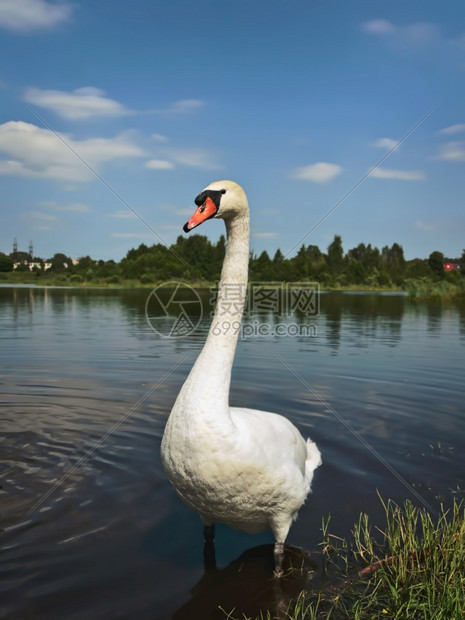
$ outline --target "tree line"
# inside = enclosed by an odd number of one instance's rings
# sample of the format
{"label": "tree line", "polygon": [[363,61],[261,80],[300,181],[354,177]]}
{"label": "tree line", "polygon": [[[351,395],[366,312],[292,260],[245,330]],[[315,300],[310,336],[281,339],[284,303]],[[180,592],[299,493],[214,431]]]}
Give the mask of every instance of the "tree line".
{"label": "tree line", "polygon": [[[251,252],[249,271],[250,281],[272,282],[291,281],[315,281],[326,287],[356,286],[378,288],[402,288],[408,280],[415,279],[461,281],[465,270],[465,249],[460,258],[450,259],[438,251],[432,252],[427,259],[406,260],[402,246],[396,243],[381,249],[362,243],[345,252],[340,234],[336,236],[323,253],[317,245],[303,245],[293,257],[284,256],[279,248],[272,257],[265,251],[258,255]],[[19,264],[15,271],[31,272],[29,266],[34,263],[33,272],[37,277],[58,274],[69,283],[87,283],[118,284],[128,280],[146,284],[180,280],[196,283],[213,282],[219,279],[227,241],[223,234],[216,243],[209,240],[206,236],[195,234],[188,237],[180,236],[170,247],[160,244],[149,245],[143,244],[129,250],[124,258],[118,262],[111,260],[106,261],[93,259],[89,256],[81,257],[76,265],[66,254],[57,253],[48,261],[52,266],[45,272],[43,268],[44,260],[30,257],[25,251],[8,254],[0,253],[0,272],[12,272],[14,263]],[[447,274],[444,270],[444,264],[449,260],[462,268]]]}

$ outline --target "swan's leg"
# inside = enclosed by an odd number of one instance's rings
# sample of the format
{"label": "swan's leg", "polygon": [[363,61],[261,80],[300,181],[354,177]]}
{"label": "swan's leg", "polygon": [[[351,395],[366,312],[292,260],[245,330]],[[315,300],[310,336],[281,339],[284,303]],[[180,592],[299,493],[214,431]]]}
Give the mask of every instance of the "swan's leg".
{"label": "swan's leg", "polygon": [[284,557],[284,542],[276,542],[274,546],[274,555],[275,563],[274,576],[279,579],[283,574],[282,564]]}
{"label": "swan's leg", "polygon": [[212,525],[205,525],[204,528],[204,538],[206,543],[209,543],[214,544],[215,532],[215,528],[214,524],[210,524]]}
{"label": "swan's leg", "polygon": [[284,543],[287,537],[290,527],[292,521],[290,515],[286,513],[280,513],[274,517],[270,524],[275,538],[274,553],[275,565],[274,576],[279,579],[283,574],[282,566],[284,557]]}
{"label": "swan's leg", "polygon": [[212,569],[216,568],[216,560],[214,542],[214,524],[209,525],[204,525],[204,538],[205,542],[204,547],[204,566],[205,570]]}

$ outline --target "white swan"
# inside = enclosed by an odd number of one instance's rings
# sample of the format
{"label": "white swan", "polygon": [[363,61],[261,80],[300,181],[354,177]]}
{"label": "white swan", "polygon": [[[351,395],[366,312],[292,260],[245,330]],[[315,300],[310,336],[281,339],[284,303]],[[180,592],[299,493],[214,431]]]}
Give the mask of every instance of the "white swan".
{"label": "white swan", "polygon": [[167,422],[161,446],[162,463],[167,476],[182,499],[200,515],[205,526],[205,538],[213,543],[213,524],[217,521],[250,533],[271,529],[274,535],[275,576],[281,576],[285,541],[290,527],[310,490],[314,471],[321,463],[320,451],[310,439],[305,441],[295,426],[286,418],[274,413],[229,406],[229,392],[231,372],[246,293],[249,255],[249,213],[246,195],[240,186],[230,181],[211,183],[194,201],[198,207],[194,215],[184,226],[186,233],[209,218],[221,218],[226,222],[227,244],[215,313],[206,342],[179,394]]}

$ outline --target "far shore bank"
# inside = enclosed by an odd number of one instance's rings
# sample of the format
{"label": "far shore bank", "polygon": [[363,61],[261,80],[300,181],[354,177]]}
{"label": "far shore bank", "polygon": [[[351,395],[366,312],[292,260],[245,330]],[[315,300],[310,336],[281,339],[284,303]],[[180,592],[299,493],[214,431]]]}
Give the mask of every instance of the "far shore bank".
{"label": "far shore bank", "polygon": [[[143,289],[150,290],[162,285],[174,284],[181,282],[194,288],[207,290],[216,288],[218,283],[215,281],[193,280],[186,278],[171,279],[167,281],[142,282],[136,279],[122,279],[116,282],[115,280],[98,279],[78,282],[66,274],[40,275],[10,272],[0,274],[0,287],[38,288],[101,289],[113,290],[132,289]],[[289,284],[316,286],[321,293],[337,292],[357,293],[380,293],[405,295],[414,300],[430,299],[458,301],[465,303],[465,283],[455,284],[446,280],[438,281],[431,281],[424,279],[412,280],[407,281],[403,286],[371,286],[360,284],[339,284],[335,286],[308,280],[304,280],[293,282],[262,282],[268,286],[274,285],[278,287]]]}

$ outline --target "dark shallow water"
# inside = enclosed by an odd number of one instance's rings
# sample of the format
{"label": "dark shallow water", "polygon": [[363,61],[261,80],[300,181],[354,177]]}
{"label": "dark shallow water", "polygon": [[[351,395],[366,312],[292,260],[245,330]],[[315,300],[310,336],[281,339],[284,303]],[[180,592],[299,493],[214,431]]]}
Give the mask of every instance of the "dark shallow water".
{"label": "dark shallow water", "polygon": [[[201,520],[180,501],[162,473],[159,450],[164,425],[178,391],[200,349],[210,320],[207,315],[194,333],[182,339],[161,338],[146,321],[145,304],[150,291],[7,288],[0,288],[0,521],[0,618],[155,618],[217,618],[216,606],[254,613],[272,602],[276,595],[270,582],[272,534],[250,535],[219,526],[216,539],[218,569],[204,576]],[[401,295],[322,293],[320,315],[312,318],[313,336],[252,336],[239,341],[232,381],[231,404],[281,412],[318,443],[324,462],[315,475],[312,493],[290,533],[287,543],[312,551],[321,540],[321,518],[331,513],[332,532],[347,536],[361,509],[382,524],[382,509],[376,492],[400,502],[409,497],[417,506],[424,502],[434,510],[465,494],[465,438],[464,415],[465,312],[452,305],[413,304]],[[263,314],[252,318],[256,324],[273,324],[273,316]],[[285,317],[286,324],[308,324],[308,317]],[[287,584],[290,595],[306,584]]]}

